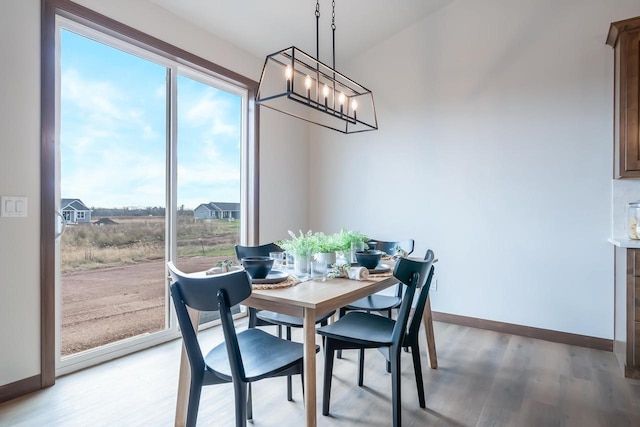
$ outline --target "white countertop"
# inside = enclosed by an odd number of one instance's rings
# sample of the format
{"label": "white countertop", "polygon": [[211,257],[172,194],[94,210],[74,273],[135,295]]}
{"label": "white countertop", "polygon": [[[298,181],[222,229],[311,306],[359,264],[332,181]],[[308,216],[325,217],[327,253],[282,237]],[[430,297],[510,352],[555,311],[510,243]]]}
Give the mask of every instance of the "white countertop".
{"label": "white countertop", "polygon": [[607,240],[616,246],[623,248],[640,248],[640,240],[633,240],[626,237],[611,237]]}

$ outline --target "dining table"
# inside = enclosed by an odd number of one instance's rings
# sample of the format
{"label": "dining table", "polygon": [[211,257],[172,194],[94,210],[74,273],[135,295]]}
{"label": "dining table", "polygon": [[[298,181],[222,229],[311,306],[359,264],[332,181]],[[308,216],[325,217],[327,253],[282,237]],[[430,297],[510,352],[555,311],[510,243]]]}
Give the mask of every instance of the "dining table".
{"label": "dining table", "polygon": [[[362,298],[397,284],[398,280],[391,275],[384,277],[377,275],[364,280],[353,280],[346,278],[335,278],[324,281],[307,280],[290,287],[275,289],[253,289],[251,295],[243,302],[245,306],[303,317],[304,380],[305,388],[304,398],[306,427],[313,427],[317,426],[316,341],[315,320],[317,316],[340,308]],[[185,426],[189,388],[189,363],[183,346],[180,364],[175,426]],[[428,297],[423,315],[430,368],[437,369],[437,360],[432,313]],[[199,315],[198,311],[190,310],[191,324],[198,325]]]}

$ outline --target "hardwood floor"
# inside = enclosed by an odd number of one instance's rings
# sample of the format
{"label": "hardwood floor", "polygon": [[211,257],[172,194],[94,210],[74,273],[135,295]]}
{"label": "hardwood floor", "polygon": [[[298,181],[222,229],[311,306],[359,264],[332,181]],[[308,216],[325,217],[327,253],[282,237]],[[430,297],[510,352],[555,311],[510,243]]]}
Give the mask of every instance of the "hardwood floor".
{"label": "hardwood floor", "polygon": [[[640,381],[624,379],[613,353],[554,343],[443,323],[435,322],[439,369],[429,370],[426,353],[422,353],[427,410],[419,409],[410,354],[402,353],[402,380],[403,426],[640,426]],[[180,347],[180,341],[175,341],[57,379],[55,386],[0,405],[0,426],[173,426]],[[357,352],[344,351],[344,359],[335,362],[330,417],[319,415],[318,426],[389,426],[391,421],[390,375],[385,372],[383,357],[376,351],[367,351],[364,387],[357,387]],[[287,402],[285,379],[262,380],[254,385],[254,427],[305,425],[300,380],[294,377],[294,402]],[[234,421],[232,385],[204,387],[198,420],[200,426],[230,426]],[[203,346],[207,347],[221,341],[221,329],[217,327],[200,334]],[[323,361],[321,353],[318,357],[318,374],[320,387]],[[247,326],[244,319],[238,322],[239,329]],[[300,339],[300,331],[294,331],[294,339]]]}

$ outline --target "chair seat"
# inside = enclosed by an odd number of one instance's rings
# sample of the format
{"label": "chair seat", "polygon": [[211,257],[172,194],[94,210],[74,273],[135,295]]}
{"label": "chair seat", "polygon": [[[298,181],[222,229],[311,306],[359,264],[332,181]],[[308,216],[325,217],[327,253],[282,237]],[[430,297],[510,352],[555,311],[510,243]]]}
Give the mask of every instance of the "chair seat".
{"label": "chair seat", "polygon": [[[261,310],[256,313],[256,317],[260,320],[268,322],[271,324],[280,325],[290,327],[303,328],[303,318],[270,311],[266,310]],[[332,310],[332,312],[316,317],[315,323],[321,323],[326,321],[336,312]]]}
{"label": "chair seat", "polygon": [[356,301],[346,306],[347,309],[352,310],[375,311],[383,311],[398,307],[401,303],[401,299],[396,296],[379,295],[375,294]]}
{"label": "chair seat", "polygon": [[[238,333],[237,338],[247,381],[252,382],[271,376],[278,372],[287,372],[290,368],[295,367],[303,356],[303,344],[280,339],[259,329],[251,328]],[[224,380],[230,381],[232,377],[226,346],[223,342],[210,351],[204,358],[208,369]],[[317,353],[320,346],[316,346]]]}
{"label": "chair seat", "polygon": [[362,312],[350,312],[334,323],[317,329],[319,334],[336,340],[358,344],[358,348],[362,346],[372,347],[372,348],[385,345],[390,345],[392,341],[392,333],[396,322],[389,318]]}

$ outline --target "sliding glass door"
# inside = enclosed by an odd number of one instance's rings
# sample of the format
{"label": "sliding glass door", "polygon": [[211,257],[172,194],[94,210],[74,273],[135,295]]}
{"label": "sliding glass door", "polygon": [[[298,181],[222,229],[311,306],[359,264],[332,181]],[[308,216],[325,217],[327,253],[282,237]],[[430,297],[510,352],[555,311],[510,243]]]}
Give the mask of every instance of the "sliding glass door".
{"label": "sliding glass door", "polygon": [[176,337],[177,331],[169,301],[166,262],[172,259],[179,268],[187,272],[212,268],[217,262],[233,258],[233,245],[246,240],[247,206],[247,90],[186,65],[177,63],[121,40],[63,18],[58,19],[57,68],[56,206],[66,225],[66,230],[56,242],[56,273],[58,341],[57,373],[62,374]]}

